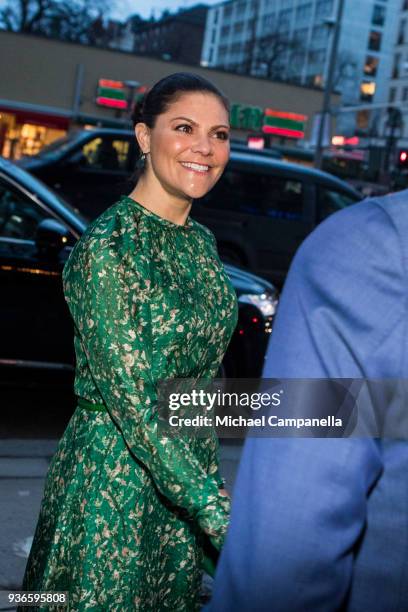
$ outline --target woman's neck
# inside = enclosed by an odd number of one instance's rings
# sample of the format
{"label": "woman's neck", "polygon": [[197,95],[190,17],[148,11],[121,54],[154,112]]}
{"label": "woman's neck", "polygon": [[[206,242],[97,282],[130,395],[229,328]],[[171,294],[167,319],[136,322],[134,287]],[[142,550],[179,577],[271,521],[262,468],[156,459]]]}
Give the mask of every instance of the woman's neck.
{"label": "woman's neck", "polygon": [[183,199],[165,191],[161,185],[147,185],[142,176],[129,196],[135,200],[147,209],[164,218],[178,225],[185,225],[186,220],[190,211],[192,203],[192,199]]}

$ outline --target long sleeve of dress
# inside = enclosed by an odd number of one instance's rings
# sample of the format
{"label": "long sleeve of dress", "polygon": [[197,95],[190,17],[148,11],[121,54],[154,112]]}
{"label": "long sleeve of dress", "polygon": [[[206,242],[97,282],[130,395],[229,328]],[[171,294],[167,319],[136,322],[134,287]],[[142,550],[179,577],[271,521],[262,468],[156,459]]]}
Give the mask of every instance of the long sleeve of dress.
{"label": "long sleeve of dress", "polygon": [[130,451],[149,471],[159,491],[174,504],[187,510],[190,516],[195,519],[217,548],[221,546],[227,525],[230,501],[219,492],[219,475],[207,473],[187,442],[180,438],[162,438],[157,434],[156,383],[152,367],[151,316],[148,304],[139,283],[140,275],[136,265],[110,244],[94,250],[89,248],[83,250],[73,265],[64,269],[63,278],[65,295],[86,356],[92,376],[114,422],[121,432]]}

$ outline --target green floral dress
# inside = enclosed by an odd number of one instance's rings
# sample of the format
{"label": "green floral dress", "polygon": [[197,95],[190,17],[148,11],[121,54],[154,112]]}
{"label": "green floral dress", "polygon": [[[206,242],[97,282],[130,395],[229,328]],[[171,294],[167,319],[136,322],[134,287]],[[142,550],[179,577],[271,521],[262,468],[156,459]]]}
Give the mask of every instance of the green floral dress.
{"label": "green floral dress", "polygon": [[153,213],[125,195],[89,225],[73,249],[63,271],[64,294],[73,319],[76,359],[75,394],[93,404],[104,404],[101,411],[86,409],[78,404],[59,443],[48,470],[42,504],[22,588],[31,591],[69,591],[69,611],[125,612],[135,610],[156,612],[164,610],[193,612],[198,609],[204,547],[207,540],[219,549],[223,542],[229,518],[229,499],[219,494],[223,483],[218,470],[218,444],[215,434],[202,438],[157,436],[156,387],[160,379],[215,376],[237,321],[237,302],[235,293],[219,259],[213,233],[189,217],[183,227]]}

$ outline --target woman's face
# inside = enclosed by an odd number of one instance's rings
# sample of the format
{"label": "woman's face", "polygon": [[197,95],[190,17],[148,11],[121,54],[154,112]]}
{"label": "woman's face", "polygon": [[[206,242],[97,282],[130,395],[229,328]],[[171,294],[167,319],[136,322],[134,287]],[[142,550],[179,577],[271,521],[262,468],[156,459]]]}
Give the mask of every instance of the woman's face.
{"label": "woman's face", "polygon": [[170,106],[166,112],[158,116],[154,127],[149,133],[145,149],[150,153],[146,179],[152,178],[151,172],[168,193],[188,200],[202,197],[212,188],[221,176],[229,158],[230,147],[229,142],[229,115],[219,98],[211,93],[196,92],[184,94]]}

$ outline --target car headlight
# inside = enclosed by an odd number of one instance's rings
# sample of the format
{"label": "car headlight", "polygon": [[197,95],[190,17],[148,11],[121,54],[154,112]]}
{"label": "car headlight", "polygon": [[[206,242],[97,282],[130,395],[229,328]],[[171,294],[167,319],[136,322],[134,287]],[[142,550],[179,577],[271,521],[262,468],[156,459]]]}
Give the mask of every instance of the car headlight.
{"label": "car headlight", "polygon": [[244,294],[238,297],[238,302],[244,303],[252,305],[258,308],[264,317],[271,317],[275,315],[276,310],[278,302],[278,298],[276,294],[264,293],[260,294]]}

